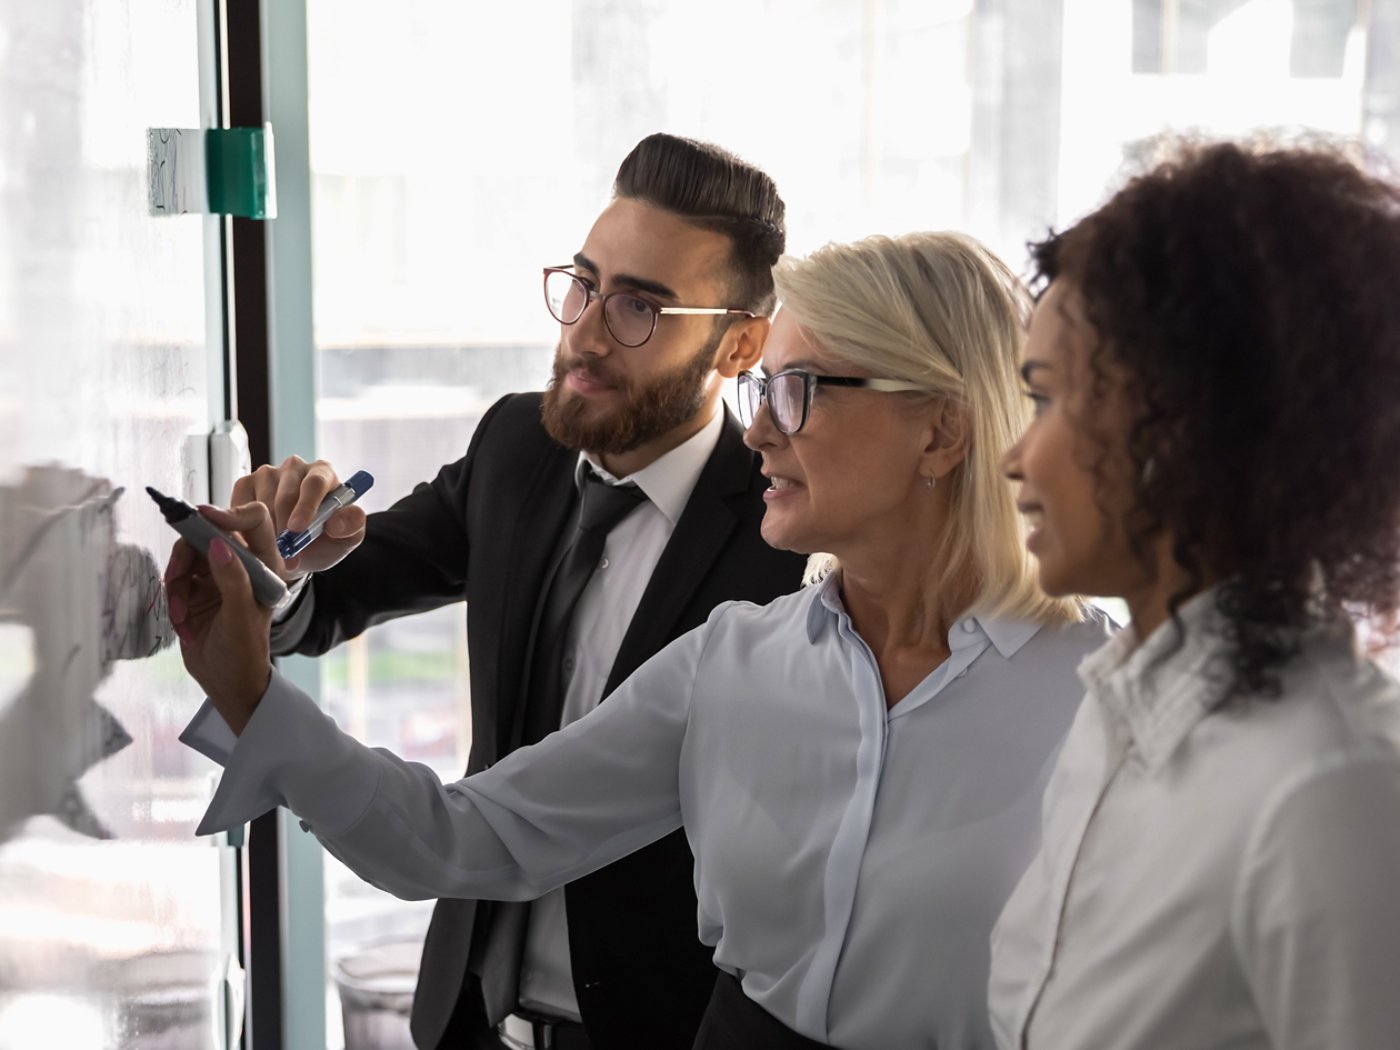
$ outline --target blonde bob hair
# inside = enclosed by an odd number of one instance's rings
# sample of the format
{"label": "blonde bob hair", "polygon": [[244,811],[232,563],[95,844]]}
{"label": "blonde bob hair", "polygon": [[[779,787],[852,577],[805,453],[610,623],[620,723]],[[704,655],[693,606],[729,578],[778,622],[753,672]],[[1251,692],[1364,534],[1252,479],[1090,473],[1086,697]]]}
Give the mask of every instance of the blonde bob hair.
{"label": "blonde bob hair", "polygon": [[[933,582],[940,588],[950,586],[971,566],[978,586],[971,610],[1044,622],[1081,620],[1084,607],[1075,599],[1051,599],[1039,589],[1034,565],[1025,547],[1027,529],[999,463],[1028,421],[1029,406],[1019,379],[1020,354],[1031,303],[1024,286],[1002,262],[971,237],[955,233],[913,233],[896,238],[874,236],[849,244],[829,245],[802,259],[782,258],[773,275],[782,308],[832,361],[879,376],[915,383],[930,396],[957,403],[965,414],[969,437],[967,457],[938,484],[949,489],[950,519],[938,545],[945,578]],[[814,553],[807,567],[808,582],[816,582],[839,566],[834,555]]]}

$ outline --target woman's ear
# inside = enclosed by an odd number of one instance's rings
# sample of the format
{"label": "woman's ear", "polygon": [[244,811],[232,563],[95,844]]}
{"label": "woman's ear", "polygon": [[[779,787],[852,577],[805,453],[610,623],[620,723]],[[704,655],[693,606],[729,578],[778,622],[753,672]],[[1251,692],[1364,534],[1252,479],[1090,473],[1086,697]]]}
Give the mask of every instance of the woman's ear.
{"label": "woman's ear", "polygon": [[931,425],[922,455],[922,472],[925,476],[944,477],[966,459],[971,446],[971,430],[969,414],[965,405],[959,401],[948,399],[940,399],[931,406]]}
{"label": "woman's ear", "polygon": [[742,371],[755,369],[762,357],[763,348],[771,328],[771,320],[765,317],[755,317],[732,323],[717,351],[714,368],[723,378],[733,378]]}

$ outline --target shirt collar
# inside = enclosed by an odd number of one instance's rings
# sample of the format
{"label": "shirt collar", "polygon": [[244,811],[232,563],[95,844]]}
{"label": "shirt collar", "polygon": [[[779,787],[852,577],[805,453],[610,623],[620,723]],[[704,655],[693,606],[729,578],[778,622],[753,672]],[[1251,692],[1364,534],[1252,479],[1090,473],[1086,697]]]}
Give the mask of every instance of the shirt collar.
{"label": "shirt collar", "polygon": [[1181,632],[1169,618],[1135,649],[1135,629],[1130,625],[1081,662],[1078,672],[1087,690],[1115,717],[1122,722],[1150,770],[1161,769],[1200,720],[1218,704],[1230,682],[1230,669],[1221,614],[1216,609],[1216,591],[1212,589],[1195,596],[1178,610]]}
{"label": "shirt collar", "polygon": [[595,455],[586,451],[580,452],[575,471],[575,484],[581,486],[585,466],[590,466],[607,484],[635,483],[668,520],[672,528],[676,526],[704,467],[716,447],[724,421],[723,411],[717,411],[701,430],[645,467],[622,479],[607,471]]}
{"label": "shirt collar", "polygon": [[815,643],[820,636],[823,628],[828,622],[838,623],[846,614],[839,592],[838,573],[834,571],[829,573],[812,587],[813,594],[808,608],[806,625],[809,643]]}
{"label": "shirt collar", "polygon": [[973,618],[1003,658],[1009,659],[1037,633],[1041,625],[1031,621],[992,616],[980,616]]}
{"label": "shirt collar", "polygon": [[[989,640],[1003,658],[1009,659],[1035,635],[1041,625],[1032,622],[1003,617],[978,615],[965,615],[951,625],[949,631],[950,650],[957,650]],[[839,570],[830,573],[813,588],[816,592],[808,608],[806,625],[809,642],[816,643],[824,625],[830,622],[838,623],[848,615],[840,595]]]}

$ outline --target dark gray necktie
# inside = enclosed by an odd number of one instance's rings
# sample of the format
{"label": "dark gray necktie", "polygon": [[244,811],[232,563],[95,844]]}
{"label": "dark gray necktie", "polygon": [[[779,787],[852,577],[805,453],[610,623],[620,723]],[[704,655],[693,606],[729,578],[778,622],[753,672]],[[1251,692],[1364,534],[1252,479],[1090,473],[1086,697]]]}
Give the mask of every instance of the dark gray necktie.
{"label": "dark gray necktie", "polygon": [[560,727],[566,682],[563,671],[568,631],[577,603],[600,562],[609,531],[648,497],[635,485],[609,485],[590,469],[586,469],[576,530],[546,592],[532,653],[522,744],[534,743]]}
{"label": "dark gray necktie", "polygon": [[[520,744],[532,744],[560,727],[566,682],[563,672],[568,630],[579,599],[600,563],[608,532],[647,498],[635,484],[611,486],[586,467],[577,524],[570,546],[566,549],[547,587],[531,651],[529,675]],[[488,1019],[495,1025],[518,1006],[519,980],[528,911],[527,903],[495,903],[488,928],[477,931],[481,953],[471,969],[479,974]]]}

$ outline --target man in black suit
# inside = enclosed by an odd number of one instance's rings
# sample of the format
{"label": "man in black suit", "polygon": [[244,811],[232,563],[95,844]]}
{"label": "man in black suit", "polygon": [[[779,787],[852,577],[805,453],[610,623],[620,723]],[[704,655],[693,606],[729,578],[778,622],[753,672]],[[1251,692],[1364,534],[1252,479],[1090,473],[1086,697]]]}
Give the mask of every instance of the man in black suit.
{"label": "man in black suit", "polygon": [[[774,305],[771,268],[784,246],[784,206],[768,176],[711,145],[653,134],[624,159],[609,203],[571,263],[546,273],[546,300],[562,331],[547,392],[506,396],[480,420],[466,455],[381,514],[344,509],[286,574],[316,573],[273,632],[273,651],[318,654],[386,619],[466,599],[474,724],[468,774],[590,710],[645,660],[727,600],[767,601],[800,586],[802,559],[767,547],[758,535],[767,483],[720,398],[721,382],[758,363]],[[680,831],[531,905],[440,900],[425,945],[412,1021],[415,1042],[421,1048],[552,1046],[558,1050],[686,1050],[691,1044],[715,980],[710,951],[698,941],[691,855]],[[239,481],[234,503],[258,499],[272,507],[276,527],[301,528],[335,479],[328,464],[292,460]],[[603,526],[604,547],[581,557],[580,494],[621,504]]]}

